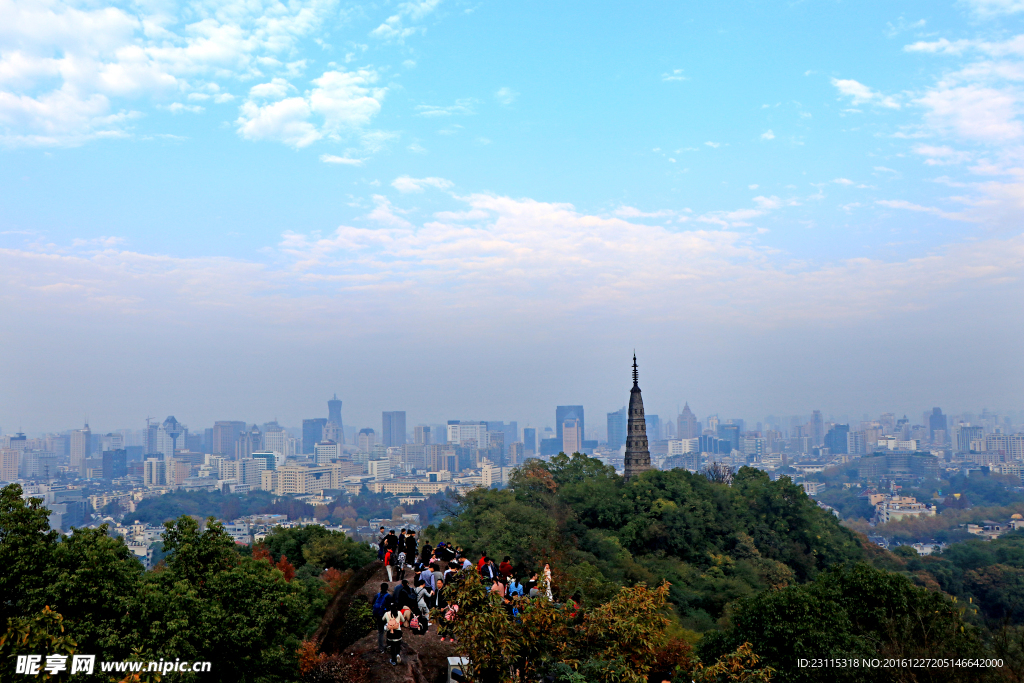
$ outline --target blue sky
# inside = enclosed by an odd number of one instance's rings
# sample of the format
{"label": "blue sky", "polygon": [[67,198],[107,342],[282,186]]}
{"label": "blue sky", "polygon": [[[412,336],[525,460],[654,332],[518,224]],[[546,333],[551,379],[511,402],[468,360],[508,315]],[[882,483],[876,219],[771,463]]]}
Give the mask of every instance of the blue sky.
{"label": "blue sky", "polygon": [[[337,390],[358,420],[372,426],[380,409],[408,408],[411,423],[456,417],[548,422],[547,404],[583,402],[598,413],[618,408],[629,373],[613,365],[635,346],[652,367],[648,402],[664,415],[687,399],[700,415],[715,412],[751,419],[820,407],[838,416],[885,410],[918,412],[941,402],[953,409],[1020,409],[1022,287],[1024,4],[1018,0],[974,0],[950,3],[497,3],[444,0],[360,5],[329,0],[124,3],[0,0],[0,310],[17,323],[0,334],[9,385],[25,387],[0,422],[39,429],[66,427],[88,412],[114,429],[150,410],[199,424],[218,419],[302,419]],[[173,367],[170,382],[139,381],[156,365]],[[452,365],[487,368],[456,377]]]}

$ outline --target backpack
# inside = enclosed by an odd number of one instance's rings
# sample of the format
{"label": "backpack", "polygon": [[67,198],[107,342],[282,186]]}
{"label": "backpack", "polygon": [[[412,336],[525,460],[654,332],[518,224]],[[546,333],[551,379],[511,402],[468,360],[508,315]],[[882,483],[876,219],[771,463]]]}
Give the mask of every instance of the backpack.
{"label": "backpack", "polygon": [[411,619],[409,625],[411,629],[415,630],[419,630],[419,620],[418,616],[414,615]]}
{"label": "backpack", "polygon": [[377,619],[383,618],[385,611],[385,604],[389,595],[386,593],[378,593],[373,606],[372,613]]}

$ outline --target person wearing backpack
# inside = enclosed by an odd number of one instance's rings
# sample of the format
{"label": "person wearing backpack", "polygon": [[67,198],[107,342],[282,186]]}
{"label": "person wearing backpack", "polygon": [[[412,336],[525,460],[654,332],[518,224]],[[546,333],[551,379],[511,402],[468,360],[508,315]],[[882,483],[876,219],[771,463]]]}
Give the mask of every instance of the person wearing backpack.
{"label": "person wearing backpack", "polygon": [[389,592],[387,583],[380,583],[380,590],[374,599],[372,613],[378,627],[378,650],[383,653],[385,650],[385,624],[383,617],[393,605],[393,600]]}
{"label": "person wearing backpack", "polygon": [[388,610],[384,615],[381,620],[383,628],[386,634],[387,650],[389,656],[389,660],[392,665],[401,663],[402,629],[402,616],[396,604],[392,603]]}

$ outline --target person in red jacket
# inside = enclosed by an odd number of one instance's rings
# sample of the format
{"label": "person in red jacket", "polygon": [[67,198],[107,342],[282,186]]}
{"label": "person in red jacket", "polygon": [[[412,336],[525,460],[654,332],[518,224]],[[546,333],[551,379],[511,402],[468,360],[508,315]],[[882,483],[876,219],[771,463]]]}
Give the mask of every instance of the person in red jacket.
{"label": "person in red jacket", "polygon": [[391,548],[387,548],[384,557],[384,561],[386,568],[389,582],[393,582],[394,580],[393,576],[392,559],[393,552]]}
{"label": "person in red jacket", "polygon": [[481,556],[477,563],[477,567],[478,571],[482,570],[482,569],[488,560],[486,553],[482,552]]}
{"label": "person in red jacket", "polygon": [[499,572],[507,579],[513,574],[514,570],[512,565],[510,561],[511,560],[510,556],[505,556],[503,560],[499,566]]}

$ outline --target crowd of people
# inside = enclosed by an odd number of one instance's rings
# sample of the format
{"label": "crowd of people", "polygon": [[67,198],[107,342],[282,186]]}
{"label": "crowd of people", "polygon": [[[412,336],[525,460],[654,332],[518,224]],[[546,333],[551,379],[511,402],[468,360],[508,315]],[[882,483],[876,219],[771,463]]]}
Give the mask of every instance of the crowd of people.
{"label": "crowd of people", "polygon": [[[463,572],[477,571],[491,595],[499,596],[503,606],[512,618],[518,618],[524,600],[535,598],[553,599],[550,567],[546,564],[541,572],[535,571],[520,574],[513,565],[511,557],[505,556],[499,564],[484,552],[475,563],[467,558],[462,548],[443,542],[433,546],[426,540],[421,547],[413,530],[402,529],[400,535],[381,527],[378,538],[378,559],[384,562],[389,582],[380,584],[380,590],[373,598],[373,614],[378,630],[378,649],[388,654],[391,664],[400,663],[404,629],[419,634],[425,634],[431,623],[436,623],[439,639],[454,641],[452,623],[458,613],[459,605],[450,603],[448,586]],[[579,605],[579,595],[574,595],[570,607]],[[410,577],[406,578],[407,569],[411,571]]]}

